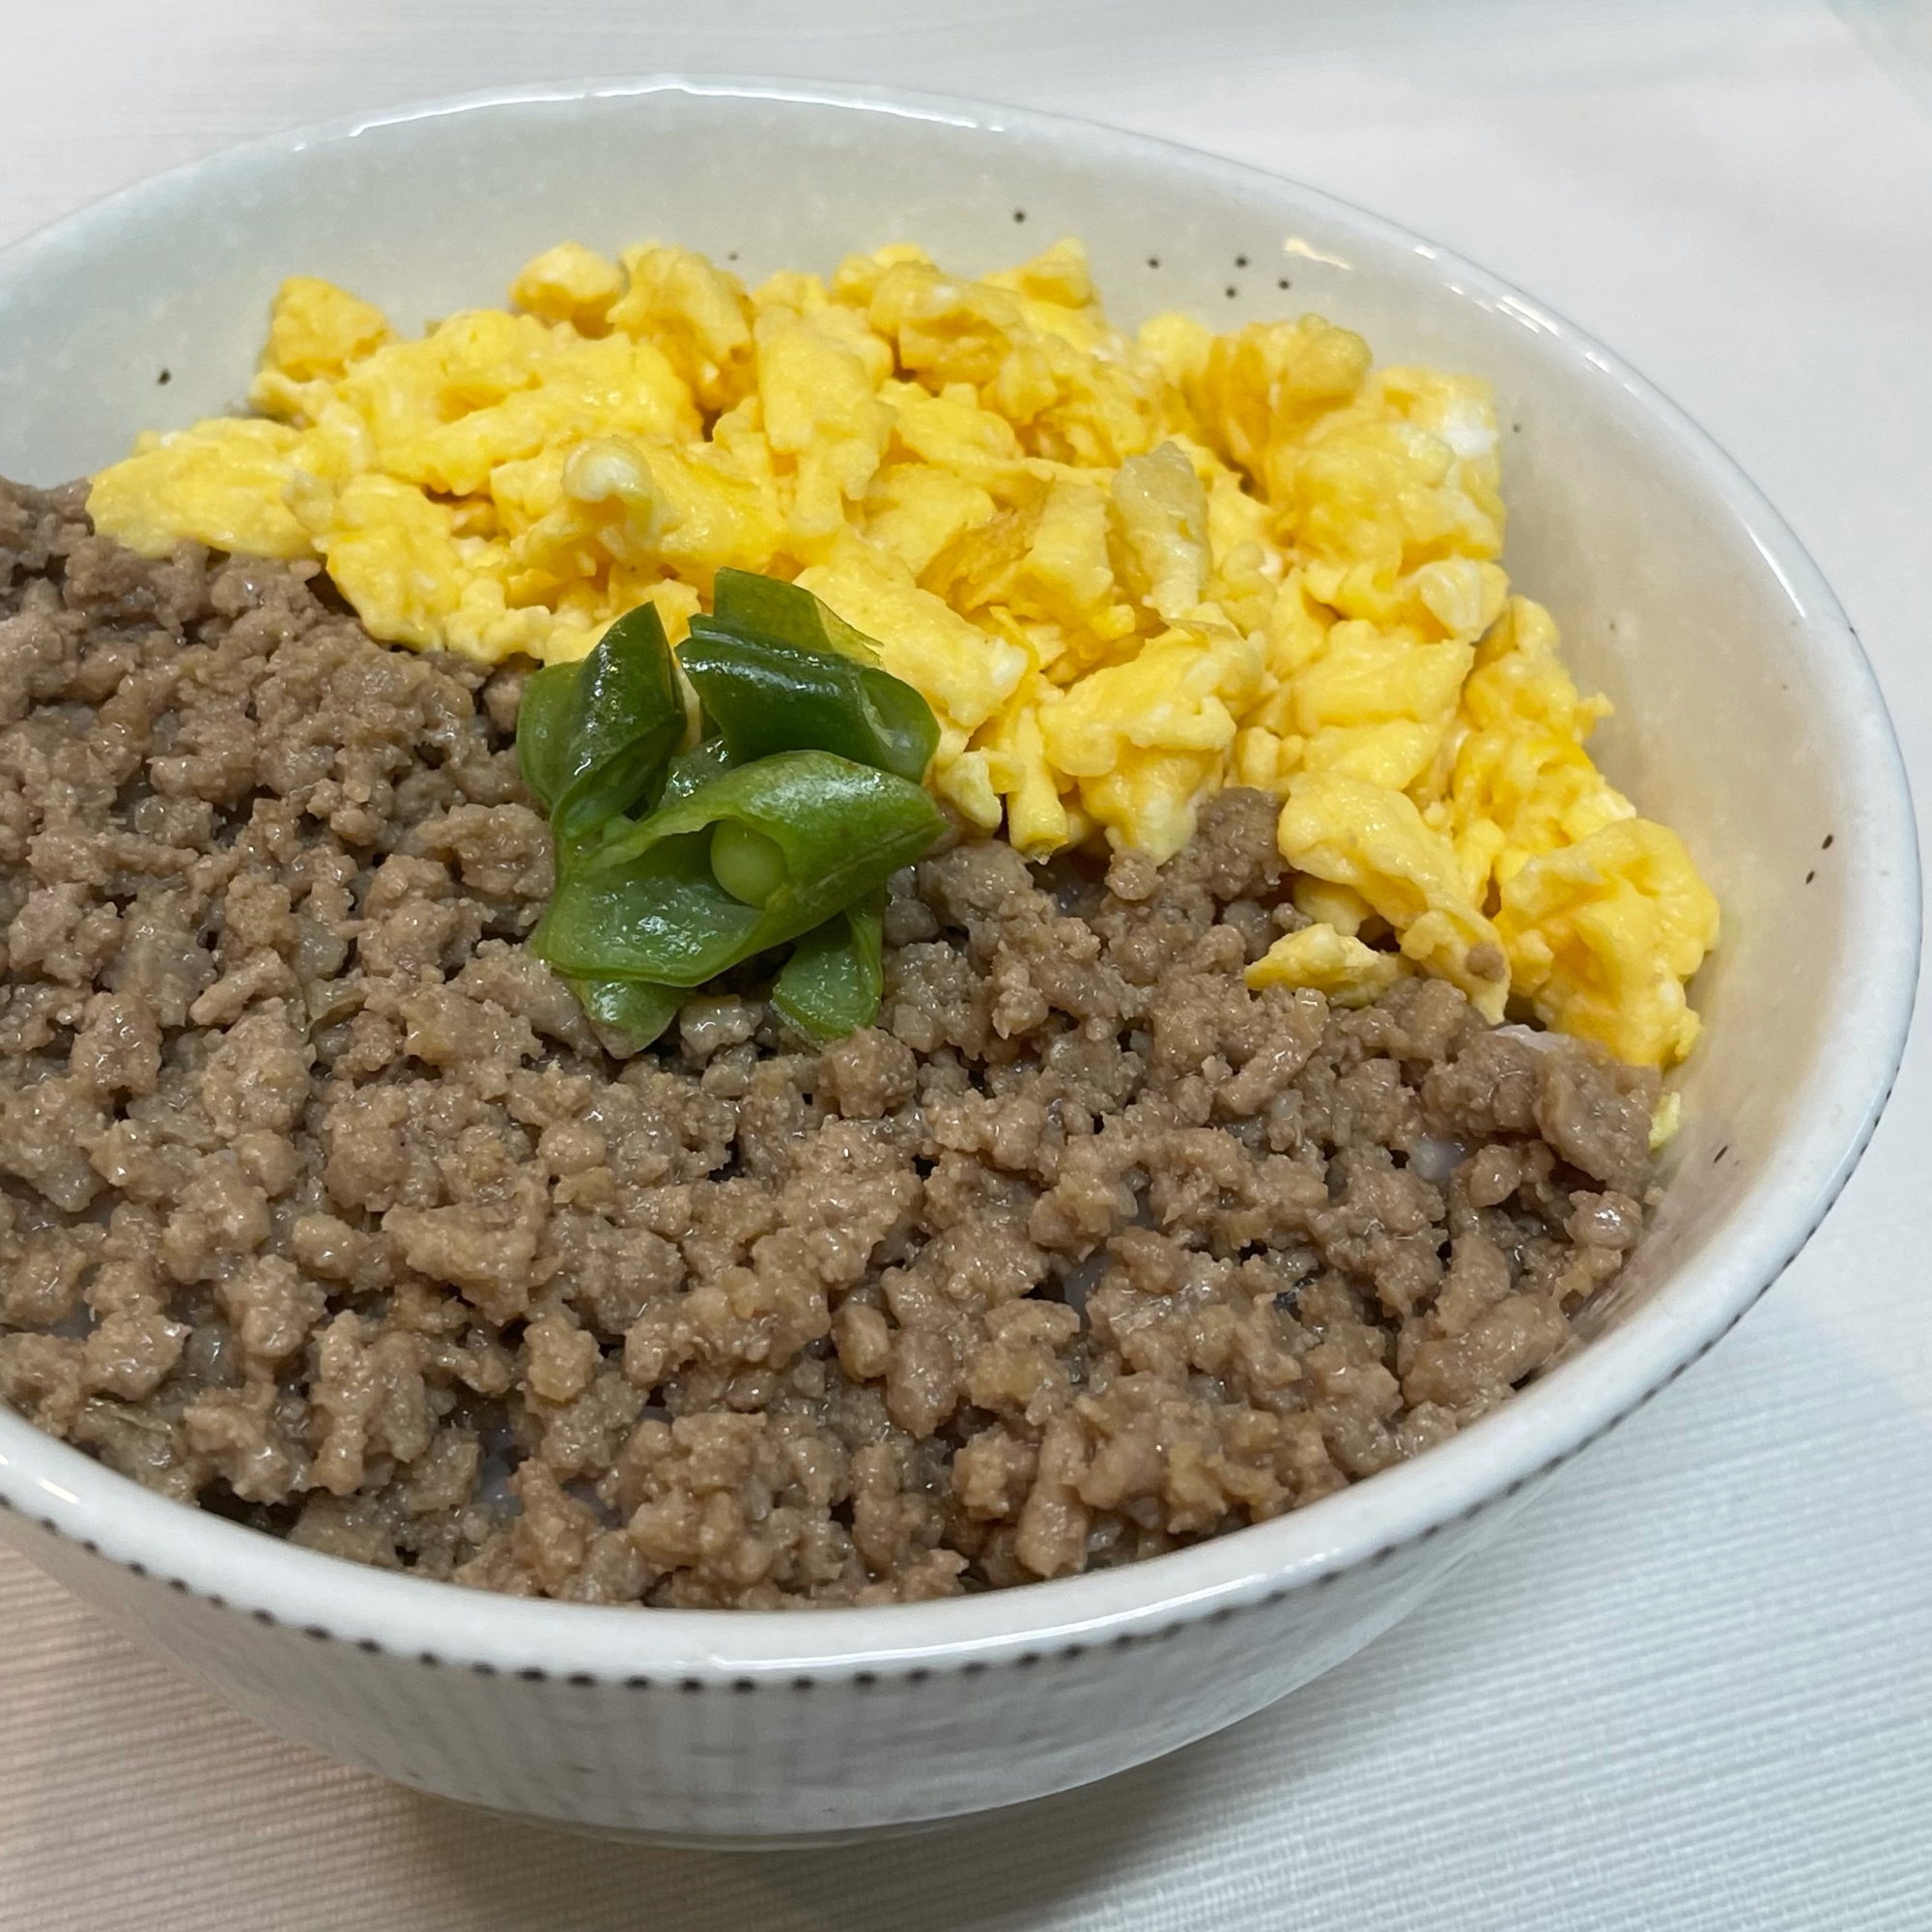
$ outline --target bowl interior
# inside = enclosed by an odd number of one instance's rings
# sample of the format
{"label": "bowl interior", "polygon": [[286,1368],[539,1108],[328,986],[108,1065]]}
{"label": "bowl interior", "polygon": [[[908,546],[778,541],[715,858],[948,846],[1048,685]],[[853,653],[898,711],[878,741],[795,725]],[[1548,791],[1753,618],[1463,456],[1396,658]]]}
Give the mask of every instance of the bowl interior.
{"label": "bowl interior", "polygon": [[0,473],[46,484],[112,461],[140,426],[170,427],[241,403],[274,286],[295,271],[332,277],[384,305],[403,329],[466,303],[497,302],[523,259],[568,236],[606,249],[655,236],[700,247],[753,281],[782,266],[829,270],[844,253],[905,238],[976,273],[1072,234],[1086,242],[1110,309],[1126,325],[1177,305],[1220,326],[1311,308],[1364,333],[1382,361],[1422,360],[1485,376],[1499,400],[1513,580],[1556,613],[1578,682],[1616,702],[1596,748],[1613,781],[1684,836],[1724,906],[1724,942],[1694,988],[1707,1037],[1680,1076],[1687,1112],[1658,1222],[1605,1318],[1612,1335],[1458,1443],[1295,1519],[1151,1567],[1161,1577],[1079,1579],[1019,1596],[1139,1605],[1388,1532],[1389,1523],[1465,1501],[1612,1418],[1735,1317],[1816,1224],[1869,1129],[1901,1046],[1917,948],[1918,893],[1908,806],[1894,744],[1856,641],[1795,541],[1723,458],[1611,357],[1498,283],[1433,247],[1293,185],[1141,139],[1036,116],[897,97],[664,81],[547,91],[385,116],[255,146],[133,189],[0,255]]}

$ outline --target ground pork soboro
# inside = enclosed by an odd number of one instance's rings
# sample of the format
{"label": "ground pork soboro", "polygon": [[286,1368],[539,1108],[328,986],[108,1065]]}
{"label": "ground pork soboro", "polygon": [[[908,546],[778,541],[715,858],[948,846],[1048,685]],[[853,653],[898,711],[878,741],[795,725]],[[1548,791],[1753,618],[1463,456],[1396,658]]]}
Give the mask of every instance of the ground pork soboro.
{"label": "ground pork soboro", "polygon": [[1293,922],[1264,796],[1227,792],[1176,860],[1035,871],[1000,842],[957,843],[894,881],[879,1023],[815,1055],[781,1030],[748,974],[692,998],[656,1050],[625,1059],[521,942],[550,887],[549,837],[515,774],[516,674],[377,647],[293,568],[183,552],[147,564],[90,535],[79,493],[0,490],[0,891],[7,961],[0,1031],[0,1399],[147,1486],[344,1556],[516,1593],[602,1602],[753,1606],[913,1600],[1120,1563],[1290,1510],[1444,1439],[1573,1345],[1572,1313],[1616,1272],[1642,1229],[1654,1081],[1572,1041],[1483,1025],[1450,985],[1413,978],[1357,1012],[1282,988],[1251,994],[1240,970]]}

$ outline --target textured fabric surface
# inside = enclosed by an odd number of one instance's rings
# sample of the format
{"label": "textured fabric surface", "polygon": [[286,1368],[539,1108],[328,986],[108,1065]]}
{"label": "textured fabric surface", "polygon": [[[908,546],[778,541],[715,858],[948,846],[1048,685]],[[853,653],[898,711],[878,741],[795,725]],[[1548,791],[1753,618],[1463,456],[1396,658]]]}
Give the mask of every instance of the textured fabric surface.
{"label": "textured fabric surface", "polygon": [[[1287,1704],[1169,1761],[1028,1811],[892,1843],[762,1858],[640,1852],[523,1829],[396,1790],[264,1737],[127,1646],[14,1557],[0,1558],[0,1929],[530,1932],[537,1928],[1093,1928],[1205,1932],[1239,1926],[1562,1932],[1903,1932],[1932,1919],[1932,1293],[1914,1246],[1932,1090],[1921,1037],[1870,1156],[1807,1255],[1719,1350],[1578,1466],[1404,1627]],[[1932,526],[1932,123],[1924,75],[1878,67],[1932,45],[1921,0],[1855,0],[1842,22],[1803,0],[1637,0],[1565,9],[1527,0],[1368,0],[1353,9],[1243,0],[1183,14],[1141,0],[747,3],[728,36],[700,7],[427,0],[403,14],[367,0],[274,9],[208,0],[196,16],[114,0],[62,16],[9,52],[12,108],[0,134],[0,240],[155,168],[286,122],[492,81],[678,66],[895,80],[1068,108],[1258,160],[1380,210],[1484,261],[1612,342],[1709,426],[1787,513],[1840,592],[1879,667],[1923,796],[1932,797],[1932,677],[1924,659],[1926,529]]]}

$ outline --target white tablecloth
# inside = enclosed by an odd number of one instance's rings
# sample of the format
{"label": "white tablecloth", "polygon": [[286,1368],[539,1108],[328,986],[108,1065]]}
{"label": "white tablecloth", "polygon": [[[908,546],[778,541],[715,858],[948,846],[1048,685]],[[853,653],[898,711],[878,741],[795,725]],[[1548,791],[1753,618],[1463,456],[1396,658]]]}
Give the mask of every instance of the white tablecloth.
{"label": "white tablecloth", "polygon": [[[263,1737],[117,1639],[23,1564],[0,1556],[0,1928],[159,1932],[591,1928],[1215,1928],[1249,1927],[1861,1932],[1932,1925],[1932,1292],[1911,1230],[1925,1199],[1932,1037],[1922,1030],[1880,1135],[1845,1198],[1803,1260],[1724,1347],[1568,1476],[1500,1546],[1357,1662],[1234,1732],[1135,1775],[1014,1816],[857,1851],[755,1858],[633,1852],[505,1825],[400,1791]],[[667,68],[888,80],[1066,108],[1243,156],[1375,208],[1495,268],[1617,347],[1704,422],[1760,481],[1816,553],[1875,657],[1923,793],[1932,799],[1932,10],[1921,0],[1600,0],[1585,9],[1548,0],[1227,0],[1179,8],[1144,0],[740,0],[735,8],[514,0],[200,0],[194,9],[115,0],[51,9],[14,0],[4,12],[0,241],[136,177],[249,134],[355,108],[496,82]]]}

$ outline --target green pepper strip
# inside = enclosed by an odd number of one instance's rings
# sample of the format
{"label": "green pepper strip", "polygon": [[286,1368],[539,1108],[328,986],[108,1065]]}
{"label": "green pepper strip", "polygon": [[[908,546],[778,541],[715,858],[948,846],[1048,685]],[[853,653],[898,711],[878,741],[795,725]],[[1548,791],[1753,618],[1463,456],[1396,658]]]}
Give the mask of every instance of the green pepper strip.
{"label": "green pepper strip", "polygon": [[560,851],[649,798],[687,724],[662,623],[654,607],[644,604],[614,622],[583,661],[546,668],[532,675],[526,688],[518,723],[517,753],[526,781],[550,813]]}
{"label": "green pepper strip", "polygon": [[[584,661],[546,668],[529,678],[518,716],[517,753],[526,781],[550,812],[560,871],[575,862],[582,844],[656,788],[686,723],[662,625],[655,610],[645,605],[613,624]],[[648,982],[578,979],[570,983],[581,1004],[596,1025],[622,1035],[639,1050],[655,1039],[674,1017],[682,996]]]}
{"label": "green pepper strip", "polygon": [[600,1028],[625,1036],[632,1048],[639,1051],[652,1043],[675,1018],[686,992],[641,980],[570,979],[568,982],[589,1018]]}
{"label": "green pepper strip", "polygon": [[739,632],[753,633],[796,648],[831,653],[869,667],[879,662],[875,642],[841,618],[812,593],[783,580],[724,567],[715,574],[712,613],[716,622]]}
{"label": "green pepper strip", "polygon": [[781,1015],[812,1044],[821,1046],[868,1024],[876,1014],[883,989],[882,934],[883,890],[878,891],[801,937],[773,987],[772,1002]]}
{"label": "green pepper strip", "polygon": [[821,750],[891,772],[915,783],[922,780],[938,743],[938,724],[926,701],[913,687],[882,670],[826,650],[803,647],[714,619],[695,618],[678,661],[740,764],[786,751]]}
{"label": "green pepper strip", "polygon": [[[924,789],[901,778],[823,752],[802,751],[770,755],[703,783],[682,800],[613,835],[565,868],[531,944],[555,969],[570,977],[650,980],[671,987],[693,987],[753,954],[799,937],[882,886],[889,875],[925,850],[941,832],[944,820]],[[725,818],[766,837],[780,849],[786,876],[761,907],[749,906],[724,891],[710,868],[709,833]]]}
{"label": "green pepper strip", "polygon": [[[529,679],[519,719],[517,752],[526,782],[552,815],[560,882],[532,947],[563,971],[591,1019],[642,1048],[672,1022],[687,987],[788,938],[797,942],[772,991],[775,1006],[798,1031],[820,1044],[869,1022],[881,998],[883,877],[930,844],[941,820],[917,783],[937,746],[937,723],[915,689],[878,668],[874,644],[808,592],[775,579],[726,570],[717,576],[714,617],[697,619],[680,657],[718,732],[673,757],[686,721],[660,619],[648,605],[618,620],[582,663],[547,668]],[[711,832],[722,823],[770,840],[783,877],[762,905],[746,905],[722,889],[711,865]],[[653,812],[641,825],[624,816],[640,804]]]}
{"label": "green pepper strip", "polygon": [[667,808],[689,797],[703,784],[730,770],[737,761],[724,737],[707,737],[670,760],[658,803],[658,809]]}

